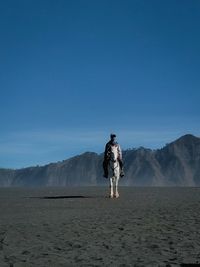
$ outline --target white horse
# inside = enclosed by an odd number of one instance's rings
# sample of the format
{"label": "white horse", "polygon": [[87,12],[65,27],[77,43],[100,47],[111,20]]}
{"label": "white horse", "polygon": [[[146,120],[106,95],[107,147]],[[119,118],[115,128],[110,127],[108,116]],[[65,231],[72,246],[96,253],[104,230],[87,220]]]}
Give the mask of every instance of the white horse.
{"label": "white horse", "polygon": [[114,145],[111,145],[111,150],[109,164],[109,174],[111,170],[112,176],[110,178],[110,193],[109,197],[111,198],[115,197],[117,198],[119,197],[118,188],[118,183],[120,175],[120,168],[118,158],[118,147]]}

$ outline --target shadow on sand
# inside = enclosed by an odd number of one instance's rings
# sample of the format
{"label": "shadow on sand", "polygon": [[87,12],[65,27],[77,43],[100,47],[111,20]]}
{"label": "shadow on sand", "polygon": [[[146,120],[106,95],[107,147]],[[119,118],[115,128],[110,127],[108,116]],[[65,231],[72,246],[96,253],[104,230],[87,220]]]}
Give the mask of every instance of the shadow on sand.
{"label": "shadow on sand", "polygon": [[102,196],[91,196],[75,195],[67,195],[63,196],[48,196],[38,197],[40,196],[34,197],[29,197],[29,198],[44,199],[83,199],[98,198],[102,198]]}
{"label": "shadow on sand", "polygon": [[38,197],[41,199],[68,199],[71,198],[69,199],[74,198],[92,198],[89,196],[75,195],[68,195],[66,196],[50,196]]}

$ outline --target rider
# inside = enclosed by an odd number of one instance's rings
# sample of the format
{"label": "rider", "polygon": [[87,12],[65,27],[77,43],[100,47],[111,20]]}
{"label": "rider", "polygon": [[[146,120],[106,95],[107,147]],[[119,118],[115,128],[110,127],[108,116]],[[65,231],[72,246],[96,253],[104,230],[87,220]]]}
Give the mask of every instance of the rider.
{"label": "rider", "polygon": [[110,140],[106,145],[105,147],[104,158],[103,164],[104,174],[103,176],[106,178],[108,178],[108,165],[110,158],[110,151],[111,145],[116,145],[118,148],[118,159],[120,167],[120,176],[123,177],[124,175],[123,167],[122,154],[120,146],[116,141],[116,134],[112,134],[114,133],[110,134]]}

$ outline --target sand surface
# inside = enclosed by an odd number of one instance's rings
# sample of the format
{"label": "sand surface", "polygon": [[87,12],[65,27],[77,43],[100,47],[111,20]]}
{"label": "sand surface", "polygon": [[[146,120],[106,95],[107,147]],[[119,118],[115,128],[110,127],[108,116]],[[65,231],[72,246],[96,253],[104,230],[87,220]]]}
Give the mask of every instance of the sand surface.
{"label": "sand surface", "polygon": [[21,188],[0,188],[0,266],[3,267],[62,266],[179,266],[190,263],[200,263],[200,188],[136,188],[120,187],[120,199],[111,199],[107,198],[108,187],[76,187],[74,188],[37,188],[33,189]]}

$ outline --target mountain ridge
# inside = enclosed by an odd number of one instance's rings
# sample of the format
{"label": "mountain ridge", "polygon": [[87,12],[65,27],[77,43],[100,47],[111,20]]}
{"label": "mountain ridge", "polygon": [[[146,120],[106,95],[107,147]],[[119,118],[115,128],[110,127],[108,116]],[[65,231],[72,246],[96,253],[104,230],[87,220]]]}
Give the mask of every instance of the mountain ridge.
{"label": "mountain ridge", "polygon": [[[125,177],[120,180],[121,185],[146,186],[200,186],[200,138],[191,134],[187,134],[159,149],[151,149],[142,147],[124,150],[123,151],[123,156],[125,172]],[[65,160],[47,164],[42,166],[34,166],[17,169],[8,169],[0,168],[0,187],[15,186],[68,186],[91,185],[103,185],[108,183],[108,180],[102,177],[103,171],[102,165],[103,159],[103,153],[98,154],[95,152],[88,151]]]}

